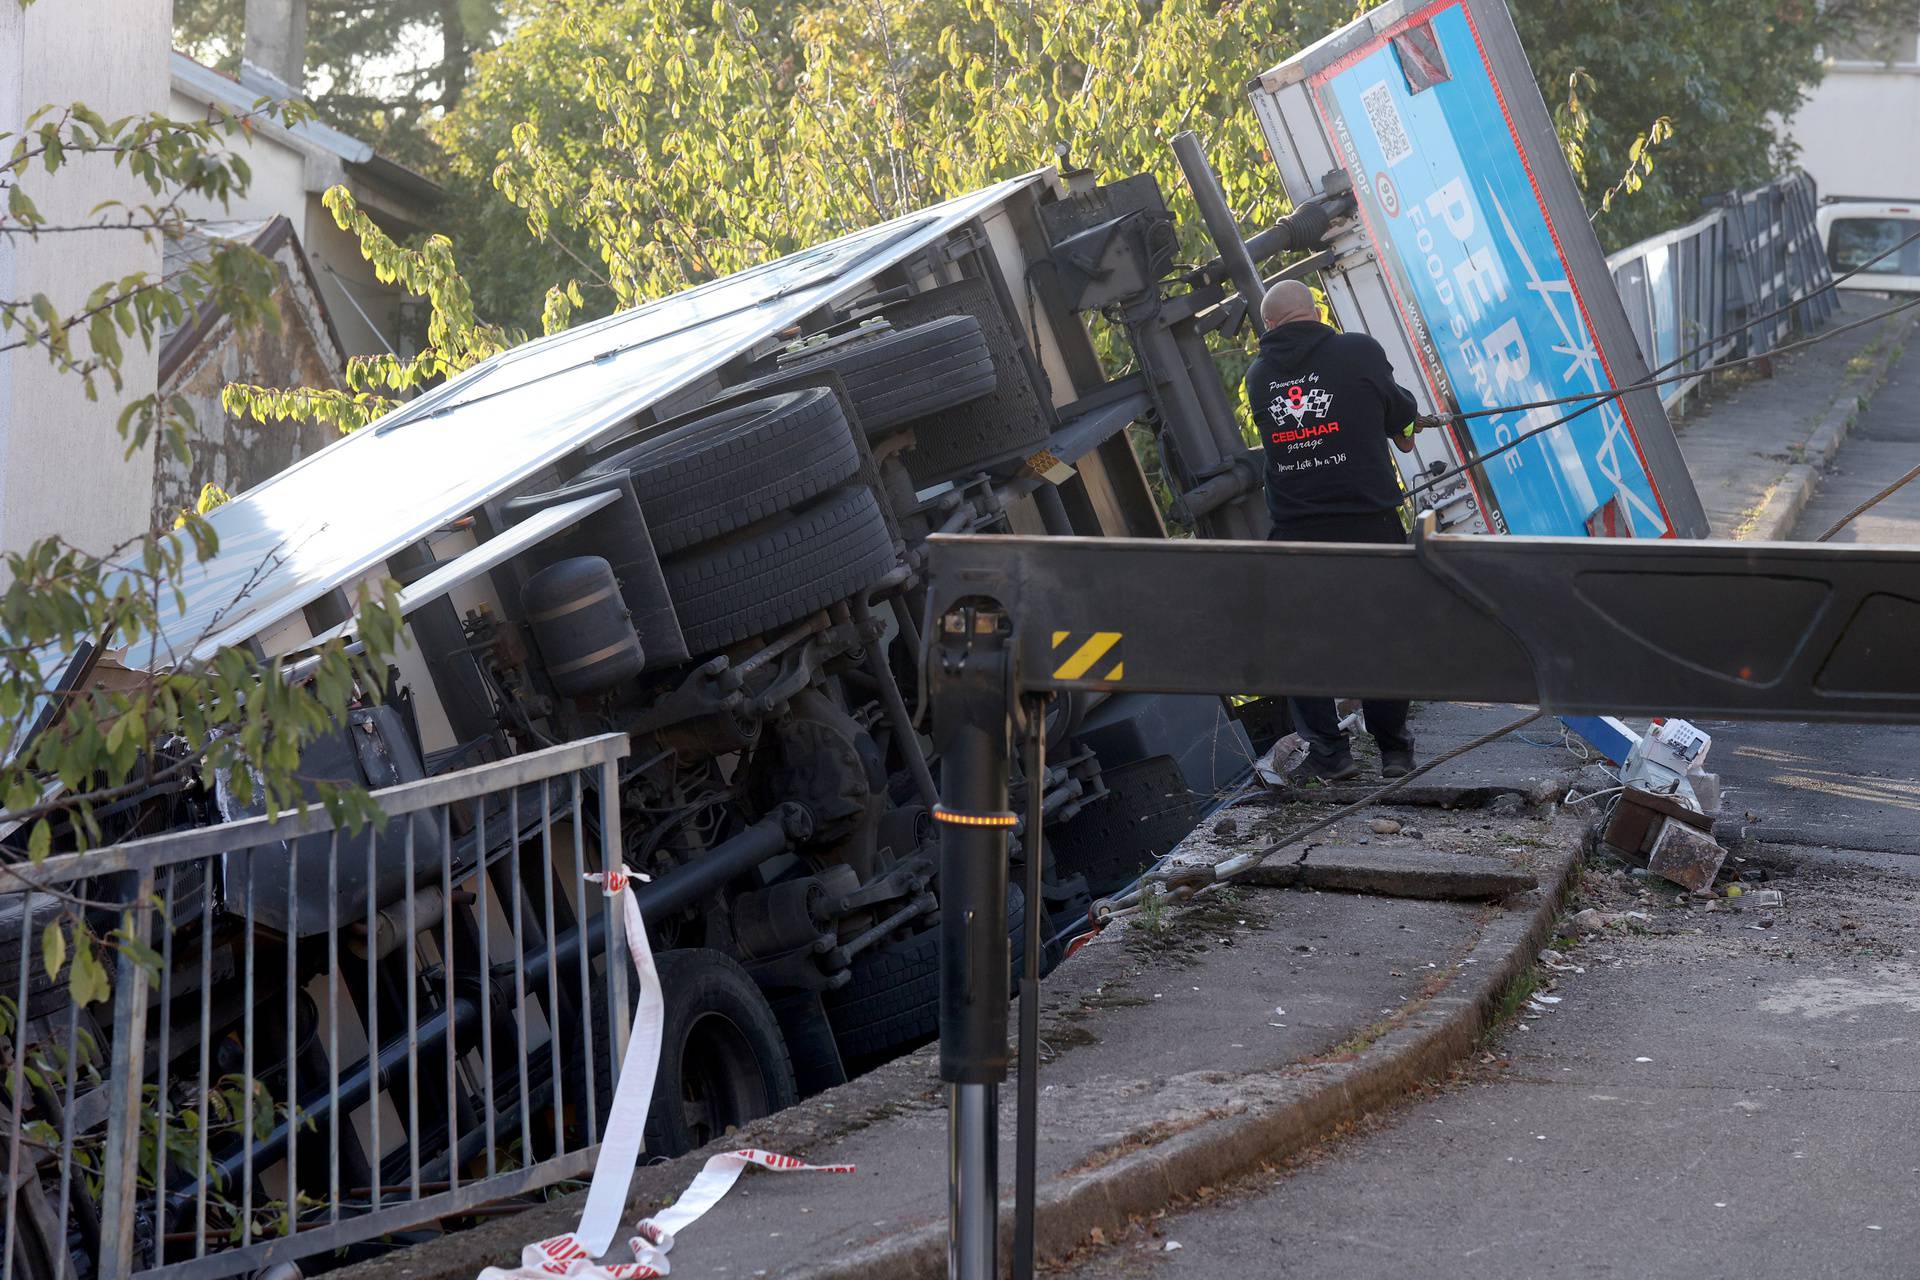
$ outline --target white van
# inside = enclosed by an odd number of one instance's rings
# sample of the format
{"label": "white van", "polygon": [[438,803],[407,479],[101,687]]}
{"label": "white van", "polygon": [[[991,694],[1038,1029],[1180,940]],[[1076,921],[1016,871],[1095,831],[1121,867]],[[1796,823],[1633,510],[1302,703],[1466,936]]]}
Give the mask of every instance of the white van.
{"label": "white van", "polygon": [[1835,276],[1858,269],[1858,274],[1840,283],[1839,288],[1894,293],[1920,293],[1920,238],[1902,245],[1920,230],[1920,200],[1836,197],[1819,206],[1816,224]]}

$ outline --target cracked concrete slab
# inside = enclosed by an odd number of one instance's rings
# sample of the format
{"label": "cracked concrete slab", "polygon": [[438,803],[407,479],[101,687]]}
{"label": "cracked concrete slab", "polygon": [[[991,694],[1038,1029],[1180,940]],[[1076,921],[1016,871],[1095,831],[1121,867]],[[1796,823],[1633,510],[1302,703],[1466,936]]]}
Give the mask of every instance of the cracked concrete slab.
{"label": "cracked concrete slab", "polygon": [[1306,856],[1285,849],[1246,872],[1244,882],[1265,887],[1316,889],[1408,898],[1468,900],[1498,899],[1537,888],[1537,876],[1496,859],[1424,848],[1372,848],[1320,846]]}

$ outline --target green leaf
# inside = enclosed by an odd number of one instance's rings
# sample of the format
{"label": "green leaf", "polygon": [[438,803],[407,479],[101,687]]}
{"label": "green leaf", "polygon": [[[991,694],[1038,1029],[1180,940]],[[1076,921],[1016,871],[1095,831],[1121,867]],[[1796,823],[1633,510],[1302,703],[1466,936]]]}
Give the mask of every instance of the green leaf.
{"label": "green leaf", "polygon": [[89,936],[82,928],[74,931],[74,953],[69,974],[69,994],[74,1003],[83,1008],[94,1003],[106,1000],[111,996],[110,982],[105,968],[99,961]]}
{"label": "green leaf", "polygon": [[37,226],[44,222],[35,204],[22,188],[16,185],[8,188],[8,213],[24,226]]}
{"label": "green leaf", "polygon": [[49,978],[57,978],[65,963],[67,948],[62,923],[57,920],[47,926],[43,934],[42,942],[43,960]]}

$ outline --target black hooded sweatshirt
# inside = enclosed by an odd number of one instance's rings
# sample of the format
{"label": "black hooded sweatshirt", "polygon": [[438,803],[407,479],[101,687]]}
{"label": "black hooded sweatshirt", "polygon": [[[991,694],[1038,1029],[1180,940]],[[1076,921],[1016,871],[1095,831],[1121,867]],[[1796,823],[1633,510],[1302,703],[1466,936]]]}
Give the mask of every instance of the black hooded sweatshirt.
{"label": "black hooded sweatshirt", "polygon": [[1397,469],[1390,455],[1390,438],[1414,419],[1418,407],[1412,394],[1394,382],[1392,369],[1380,344],[1363,333],[1339,333],[1319,321],[1298,321],[1276,326],[1265,334],[1244,382],[1249,405],[1265,449],[1268,506],[1276,526],[1335,516],[1367,515],[1396,508],[1402,498]]}

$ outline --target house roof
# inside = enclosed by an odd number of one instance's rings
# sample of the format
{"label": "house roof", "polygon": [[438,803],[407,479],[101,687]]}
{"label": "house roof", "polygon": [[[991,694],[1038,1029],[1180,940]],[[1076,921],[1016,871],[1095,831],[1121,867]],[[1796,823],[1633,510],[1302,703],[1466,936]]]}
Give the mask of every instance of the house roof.
{"label": "house roof", "polygon": [[[419,204],[430,205],[440,198],[444,189],[424,175],[379,155],[371,144],[311,118],[292,123],[270,116],[256,119],[257,131],[295,148],[328,156],[359,175]],[[254,65],[243,62],[238,78],[204,65],[178,49],[171,53],[171,76],[174,89],[186,97],[236,113],[252,112],[263,99],[288,99],[300,96],[296,90]]]}

